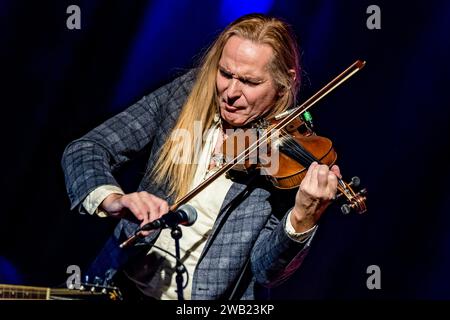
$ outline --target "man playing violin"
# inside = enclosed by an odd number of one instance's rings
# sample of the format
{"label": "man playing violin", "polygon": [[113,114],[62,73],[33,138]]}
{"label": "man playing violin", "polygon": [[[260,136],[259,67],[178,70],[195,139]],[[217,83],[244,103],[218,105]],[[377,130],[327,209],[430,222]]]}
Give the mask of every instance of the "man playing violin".
{"label": "man playing violin", "polygon": [[[118,245],[138,228],[166,214],[170,205],[194,188],[221,165],[220,157],[226,129],[248,127],[257,120],[283,112],[294,103],[300,80],[299,52],[295,39],[288,25],[275,18],[254,14],[241,17],[232,23],[222,32],[206,54],[198,69],[191,71],[143,98],[135,104],[68,145],[62,160],[68,192],[73,208],[104,217],[121,218],[114,233],[94,263],[92,273],[109,269],[133,283],[143,295],[159,299],[176,299],[175,259],[160,248],[173,253],[174,248],[169,229],[143,233],[146,242],[145,253],[137,253],[136,247],[119,249]],[[293,192],[277,190],[264,179],[222,175],[188,202],[198,211],[197,221],[191,227],[182,227],[181,258],[190,277],[183,296],[188,299],[255,299],[259,288],[270,288],[287,279],[300,265],[314,237],[319,219],[336,194],[339,168],[312,163],[299,188]],[[111,173],[146,148],[150,148],[150,156],[145,174],[137,192],[125,194]],[[190,138],[181,143],[172,137],[179,132],[187,133]],[[194,122],[202,123],[202,135],[194,135]],[[179,161],[181,151],[184,161]]]}

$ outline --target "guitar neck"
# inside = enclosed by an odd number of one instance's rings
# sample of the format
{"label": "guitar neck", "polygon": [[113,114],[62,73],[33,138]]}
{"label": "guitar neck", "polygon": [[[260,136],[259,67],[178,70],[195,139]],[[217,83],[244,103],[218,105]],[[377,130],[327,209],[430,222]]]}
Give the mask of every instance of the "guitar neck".
{"label": "guitar neck", "polygon": [[50,300],[51,294],[51,289],[49,288],[33,287],[29,286],[11,285],[0,284],[0,300],[11,300],[24,299],[29,300],[27,299],[34,300]]}
{"label": "guitar neck", "polygon": [[101,291],[96,290],[92,287],[88,290],[85,289],[81,290],[62,288],[54,288],[38,287],[15,285],[0,284],[0,300],[73,300],[104,297],[113,300],[121,299],[120,291],[116,288],[112,287],[106,287]]}

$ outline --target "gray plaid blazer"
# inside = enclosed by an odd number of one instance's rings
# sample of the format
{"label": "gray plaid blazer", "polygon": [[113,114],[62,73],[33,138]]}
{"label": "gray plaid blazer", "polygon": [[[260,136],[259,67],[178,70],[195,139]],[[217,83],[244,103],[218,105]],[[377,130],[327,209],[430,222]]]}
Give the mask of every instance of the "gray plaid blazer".
{"label": "gray plaid blazer", "polygon": [[[311,240],[303,244],[291,240],[287,235],[284,228],[287,212],[294,205],[295,192],[275,190],[263,177],[259,176],[250,183],[244,178],[236,177],[225,199],[211,234],[208,239],[193,276],[192,299],[227,299],[249,259],[250,275],[237,299],[255,299],[254,293],[257,286],[271,287],[280,283],[289,277],[300,265],[308,250]],[[81,203],[89,193],[97,187],[106,184],[119,185],[112,173],[147,147],[151,150],[145,173],[138,189],[147,191],[169,201],[164,186],[155,185],[149,178],[149,170],[157,159],[158,151],[171,131],[195,79],[195,71],[193,70],[146,96],[130,107],[68,145],[63,155],[62,162],[68,194],[71,201],[71,209],[77,208],[81,212],[85,211]],[[106,270],[111,275],[122,267],[138,250],[137,248],[119,249],[118,244],[133,234],[139,224],[123,219],[118,224],[113,234],[93,263],[90,273],[103,276]],[[149,244],[157,239],[157,232],[146,239]]]}

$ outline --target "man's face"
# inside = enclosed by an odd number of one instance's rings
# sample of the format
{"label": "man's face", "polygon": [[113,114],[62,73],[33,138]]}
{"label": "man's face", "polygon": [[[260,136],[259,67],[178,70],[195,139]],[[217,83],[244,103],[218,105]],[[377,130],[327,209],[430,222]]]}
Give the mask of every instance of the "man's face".
{"label": "man's face", "polygon": [[237,127],[242,126],[254,120],[272,108],[278,96],[278,93],[274,83],[273,78],[268,69],[268,64],[273,56],[273,52],[270,46],[263,44],[257,44],[249,40],[241,38],[233,35],[227,42],[223,50],[218,69],[216,79],[221,117],[229,124]]}

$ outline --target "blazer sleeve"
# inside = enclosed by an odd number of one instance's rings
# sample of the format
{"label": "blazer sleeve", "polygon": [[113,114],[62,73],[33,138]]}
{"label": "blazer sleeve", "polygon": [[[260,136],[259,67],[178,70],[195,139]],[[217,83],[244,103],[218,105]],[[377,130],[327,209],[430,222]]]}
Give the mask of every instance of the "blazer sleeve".
{"label": "blazer sleeve", "polygon": [[306,242],[300,243],[291,239],[287,234],[285,228],[286,220],[289,214],[285,214],[281,221],[274,215],[271,215],[266,225],[262,230],[256,241],[251,254],[251,268],[257,282],[266,287],[274,287],[280,284],[289,278],[300,266],[309,250],[310,245],[315,233],[315,231]]}
{"label": "blazer sleeve", "polygon": [[114,171],[133,158],[144,148],[152,142],[158,127],[167,116],[179,116],[170,114],[169,106],[178,105],[177,113],[186,99],[192,86],[195,76],[195,70],[192,70],[143,98],[122,112],[106,121],[82,137],[70,143],[64,151],[61,163],[64,173],[66,187],[71,204],[71,209],[78,207],[79,212],[84,213],[82,202],[91,191],[102,185],[119,185],[113,175]]}

